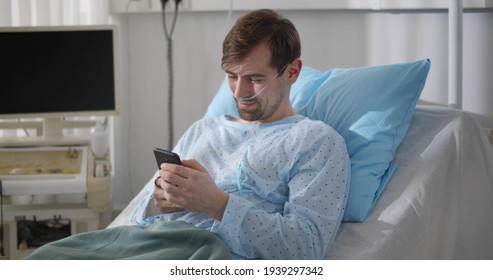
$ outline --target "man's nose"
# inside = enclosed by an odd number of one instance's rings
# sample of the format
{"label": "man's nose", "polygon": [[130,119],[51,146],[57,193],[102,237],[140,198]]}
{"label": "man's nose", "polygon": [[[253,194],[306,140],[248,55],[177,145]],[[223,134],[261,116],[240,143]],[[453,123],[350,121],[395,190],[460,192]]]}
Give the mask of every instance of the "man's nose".
{"label": "man's nose", "polygon": [[236,82],[236,86],[235,88],[234,95],[238,98],[251,96],[252,87],[252,83],[245,78],[241,78],[239,76]]}

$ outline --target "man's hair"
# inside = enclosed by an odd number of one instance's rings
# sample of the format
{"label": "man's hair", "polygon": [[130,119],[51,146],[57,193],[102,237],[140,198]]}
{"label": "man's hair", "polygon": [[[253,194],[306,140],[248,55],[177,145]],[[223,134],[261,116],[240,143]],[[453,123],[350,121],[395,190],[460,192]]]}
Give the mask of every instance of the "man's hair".
{"label": "man's hair", "polygon": [[301,56],[301,45],[298,33],[294,25],[291,21],[271,10],[267,9],[261,9],[249,13],[240,17],[225,38],[223,44],[223,53],[221,67],[225,69],[236,63],[243,61],[248,54],[260,43],[266,42],[272,54],[270,64],[274,68],[280,71],[288,64]]}

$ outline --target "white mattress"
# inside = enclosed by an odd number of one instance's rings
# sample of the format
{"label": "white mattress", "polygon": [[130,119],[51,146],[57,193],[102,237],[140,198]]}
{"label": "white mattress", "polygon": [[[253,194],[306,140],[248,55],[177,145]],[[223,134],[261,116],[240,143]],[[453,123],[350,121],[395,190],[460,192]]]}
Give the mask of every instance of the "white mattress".
{"label": "white mattress", "polygon": [[[470,115],[461,111],[446,108],[419,105],[408,133],[396,154],[396,161],[398,168],[369,218],[364,223],[343,223],[328,258],[333,259],[493,259],[493,174],[493,152],[477,121]],[[127,224],[132,210],[136,203],[143,194],[142,190],[116,219],[108,227]],[[148,183],[153,184],[152,177]]]}

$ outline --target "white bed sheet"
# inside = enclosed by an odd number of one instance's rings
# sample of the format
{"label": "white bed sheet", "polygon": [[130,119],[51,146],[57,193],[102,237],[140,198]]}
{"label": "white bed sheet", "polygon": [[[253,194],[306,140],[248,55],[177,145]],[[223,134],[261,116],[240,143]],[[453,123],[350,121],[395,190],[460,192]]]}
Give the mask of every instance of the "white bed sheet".
{"label": "white bed sheet", "polygon": [[[330,259],[493,259],[493,168],[493,152],[477,121],[469,114],[461,111],[440,107],[419,105],[416,110],[414,118],[406,137],[396,153],[396,161],[398,168],[369,218],[364,223],[343,223],[328,257]],[[127,224],[132,210],[143,195],[142,190],[108,227],[113,227]],[[152,177],[147,184],[153,184]]]}
{"label": "white bed sheet", "polygon": [[418,106],[408,133],[396,153],[397,170],[369,218],[363,223],[346,223],[342,225],[328,259],[493,259],[493,150],[477,121],[469,114],[461,111],[440,107]]}

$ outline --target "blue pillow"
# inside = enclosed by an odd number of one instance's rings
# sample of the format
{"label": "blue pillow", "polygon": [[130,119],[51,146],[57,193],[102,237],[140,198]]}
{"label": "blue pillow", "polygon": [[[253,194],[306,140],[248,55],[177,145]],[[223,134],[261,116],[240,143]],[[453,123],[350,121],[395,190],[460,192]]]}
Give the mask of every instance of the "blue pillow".
{"label": "blue pillow", "polygon": [[[324,72],[304,66],[298,79],[291,89],[290,99],[296,112],[312,119],[321,120],[333,127],[344,137],[351,160],[351,178],[347,204],[343,220],[361,222],[367,218],[397,167],[393,162],[395,151],[407,133],[415,108],[425,84],[431,63],[429,59],[418,61],[405,63],[358,68],[334,69]],[[227,113],[237,117],[238,113],[225,79],[215,98],[209,106],[206,116],[212,116]]]}

